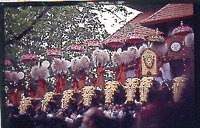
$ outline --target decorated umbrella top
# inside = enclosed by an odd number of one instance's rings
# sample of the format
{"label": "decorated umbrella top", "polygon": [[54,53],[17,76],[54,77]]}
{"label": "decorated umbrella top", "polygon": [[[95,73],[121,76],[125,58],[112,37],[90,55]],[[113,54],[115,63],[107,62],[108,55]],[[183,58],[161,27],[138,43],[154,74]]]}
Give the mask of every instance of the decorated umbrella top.
{"label": "decorated umbrella top", "polygon": [[125,43],[124,42],[125,38],[120,34],[115,34],[117,33],[114,34],[107,38],[104,42],[105,45],[109,47],[114,47],[116,50],[116,47],[120,47],[124,45]]}
{"label": "decorated umbrella top", "polygon": [[183,26],[183,22],[181,20],[180,26],[176,27],[173,31],[172,34],[175,35],[187,35],[188,33],[192,33],[193,32],[192,28],[191,28],[188,26]]}
{"label": "decorated umbrella top", "polygon": [[134,33],[130,32],[125,35],[126,36],[125,39],[126,37],[126,42],[135,42],[133,43],[139,42],[144,40],[144,36],[140,33]]}
{"label": "decorated umbrella top", "polygon": [[48,56],[63,56],[63,52],[58,48],[50,48],[49,50],[48,48],[45,54]]}
{"label": "decorated umbrella top", "polygon": [[5,58],[4,61],[5,66],[11,66],[12,64],[12,63],[9,58]]}
{"label": "decorated umbrella top", "polygon": [[34,53],[24,53],[26,54],[22,54],[22,56],[20,58],[20,62],[27,62],[38,61],[39,60],[38,56],[33,54]]}
{"label": "decorated umbrella top", "polygon": [[80,44],[72,44],[66,48],[66,50],[70,50],[78,52],[84,52],[84,46]]}
{"label": "decorated umbrella top", "polygon": [[165,40],[164,37],[158,34],[158,29],[156,29],[156,34],[150,35],[152,36],[147,37],[146,41],[158,43],[164,43]]}
{"label": "decorated umbrella top", "polygon": [[111,41],[105,44],[105,45],[111,47],[115,47],[113,48],[119,47],[124,45],[124,43],[119,41],[120,40],[113,39],[111,40],[109,40]]}
{"label": "decorated umbrella top", "polygon": [[102,44],[99,40],[95,40],[91,39],[92,40],[87,40],[84,45],[87,47],[98,47],[102,45]]}

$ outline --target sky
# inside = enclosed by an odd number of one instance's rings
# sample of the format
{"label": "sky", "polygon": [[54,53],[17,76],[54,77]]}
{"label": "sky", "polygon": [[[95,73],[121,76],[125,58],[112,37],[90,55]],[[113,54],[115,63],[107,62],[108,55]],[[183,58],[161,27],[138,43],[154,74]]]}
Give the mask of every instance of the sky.
{"label": "sky", "polygon": [[91,10],[92,13],[96,13],[98,18],[99,19],[101,23],[105,25],[105,28],[109,34],[112,34],[121,27],[123,26],[132,19],[136,17],[139,14],[143,12],[141,12],[136,10],[123,5],[122,7],[123,7],[128,11],[129,15],[125,16],[125,13],[121,11],[113,13],[110,13],[116,9],[116,6],[114,5],[104,5],[104,9],[106,10],[107,9],[111,10],[111,12],[107,11],[103,12],[101,12],[97,10]]}

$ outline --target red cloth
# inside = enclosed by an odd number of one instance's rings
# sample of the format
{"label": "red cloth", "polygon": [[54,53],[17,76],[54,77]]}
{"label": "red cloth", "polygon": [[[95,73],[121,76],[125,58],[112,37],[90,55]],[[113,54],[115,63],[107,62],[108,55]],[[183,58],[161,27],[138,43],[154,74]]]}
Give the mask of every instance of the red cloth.
{"label": "red cloth", "polygon": [[96,84],[96,86],[104,87],[105,85],[104,76],[103,76],[105,72],[103,68],[104,67],[98,66],[97,71],[98,76]]}
{"label": "red cloth", "polygon": [[36,91],[35,99],[36,98],[43,98],[43,97],[47,91],[46,87],[44,82],[46,82],[44,80],[40,79],[39,80],[39,85]]}
{"label": "red cloth", "polygon": [[60,84],[60,76],[57,76],[56,81],[56,83],[54,87],[55,87],[55,93],[59,93],[60,92],[59,88]]}

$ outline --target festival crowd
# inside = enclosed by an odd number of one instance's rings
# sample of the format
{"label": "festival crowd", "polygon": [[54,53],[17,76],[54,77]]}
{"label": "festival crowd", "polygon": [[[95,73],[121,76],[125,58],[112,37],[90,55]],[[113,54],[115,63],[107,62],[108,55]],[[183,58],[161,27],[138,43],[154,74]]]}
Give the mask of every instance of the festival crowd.
{"label": "festival crowd", "polygon": [[147,102],[142,104],[136,102],[120,104],[116,104],[104,105],[100,104],[87,107],[81,105],[77,106],[72,103],[67,109],[62,109],[52,102],[50,102],[48,106],[46,111],[41,111],[41,104],[33,105],[28,107],[25,114],[19,114],[19,110],[13,106],[10,106],[10,110],[8,124],[8,128],[55,128],[105,128],[158,128],[187,127],[193,126],[194,117],[193,112],[194,97],[193,90],[194,89],[193,82],[194,82],[191,77],[186,84],[186,86],[183,91],[181,99],[177,102],[173,102],[173,95],[166,85],[164,85],[162,90],[158,89],[158,82],[154,81],[152,88],[149,91],[147,98]]}

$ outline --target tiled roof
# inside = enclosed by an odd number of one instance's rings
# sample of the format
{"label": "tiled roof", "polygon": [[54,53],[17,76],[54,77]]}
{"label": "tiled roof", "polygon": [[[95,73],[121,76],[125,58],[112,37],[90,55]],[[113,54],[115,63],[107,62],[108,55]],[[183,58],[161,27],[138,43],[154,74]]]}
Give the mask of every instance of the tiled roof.
{"label": "tiled roof", "polygon": [[[192,51],[190,47],[183,46],[183,42],[185,38],[185,36],[173,36],[167,39],[166,40],[166,41],[168,48],[167,58],[170,60],[172,60],[183,59],[185,55],[185,59],[194,57],[194,53],[192,53]],[[172,51],[171,48],[171,43],[176,42],[174,41],[179,42],[182,44],[182,47],[180,51],[176,52]],[[184,47],[184,51],[183,49]]]}
{"label": "tiled roof", "polygon": [[[153,29],[139,25],[135,25],[134,28],[135,26],[135,31],[139,33],[142,33],[144,37],[147,37],[151,35],[157,34],[157,31]],[[158,34],[163,35],[161,34],[165,34],[163,32],[159,31],[158,30]]]}
{"label": "tiled roof", "polygon": [[189,3],[172,3],[170,4],[169,4],[165,6],[155,13],[146,19],[142,20],[141,23],[144,24],[157,23],[161,22],[165,22],[176,19],[182,18],[185,17],[183,18],[192,17],[193,15],[193,4]]}
{"label": "tiled roof", "polygon": [[[154,13],[151,12],[149,13],[143,13],[138,16],[129,22],[124,26],[122,27],[113,34],[111,35],[103,41],[103,44],[107,44],[105,43],[109,42],[109,40],[116,38],[121,41],[124,41],[125,39],[125,37],[124,37],[127,33],[135,31],[135,32],[140,33],[145,37],[149,37],[148,36],[156,34],[156,30],[152,29],[147,27],[141,26],[139,22],[145,18],[151,15],[152,14]],[[163,32],[159,31],[158,30],[158,34],[164,34]]]}

